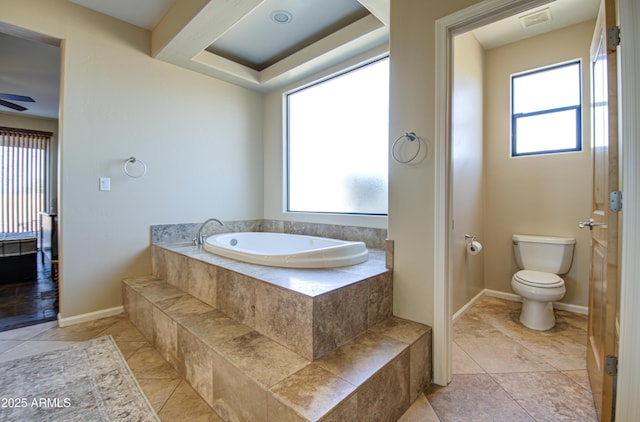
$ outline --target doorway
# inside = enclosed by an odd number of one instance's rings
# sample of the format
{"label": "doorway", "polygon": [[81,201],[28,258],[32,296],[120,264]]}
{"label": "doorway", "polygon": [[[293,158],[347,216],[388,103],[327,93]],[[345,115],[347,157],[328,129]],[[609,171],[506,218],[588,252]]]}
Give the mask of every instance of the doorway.
{"label": "doorway", "polygon": [[[0,92],[12,94],[13,103],[0,108],[0,126],[6,129],[6,142],[3,146],[7,153],[4,157],[14,170],[7,170],[7,175],[2,176],[3,195],[14,218],[5,221],[1,230],[6,238],[26,239],[33,242],[33,247],[20,255],[1,259],[20,260],[20,266],[4,265],[0,285],[0,332],[57,319],[59,293],[57,275],[57,227],[52,222],[57,222],[58,120],[61,62],[61,50],[59,41],[6,24],[0,24],[0,49],[3,59],[0,65]],[[9,179],[17,179],[12,174],[26,175],[25,169],[41,168],[37,176],[28,176],[32,182],[21,187],[17,184],[9,185]],[[38,201],[31,199],[31,195],[25,195],[25,188],[38,193]],[[29,213],[19,211],[23,205],[29,207]],[[34,141],[35,137],[45,136],[46,140]],[[38,186],[32,189],[26,186]],[[5,273],[4,269],[12,270]]]}
{"label": "doorway", "polygon": [[[475,303],[470,313],[454,320],[452,372],[456,378],[467,370],[459,366],[460,361],[480,362],[499,356],[503,366],[494,373],[505,373],[493,379],[498,383],[516,379],[519,372],[545,368],[547,372],[538,374],[538,382],[546,382],[546,377],[566,380],[567,387],[581,392],[584,388],[579,382],[554,371],[564,371],[585,377],[586,314],[588,301],[589,237],[576,224],[589,211],[590,199],[590,167],[589,50],[595,19],[589,20],[520,40],[488,41],[484,28],[455,35],[453,41],[451,151],[451,215],[454,222],[450,242],[452,314],[458,316]],[[583,136],[580,151],[516,157],[511,154],[511,76],[577,60],[586,64],[575,84],[585,102],[581,112]],[[565,311],[578,312],[574,315],[557,311],[557,325],[543,334],[524,328],[519,321],[519,297],[513,293],[510,284],[511,277],[518,269],[513,256],[511,237],[513,233],[561,236],[578,239],[571,270],[563,276],[567,290],[564,300],[571,304],[560,307]],[[466,252],[467,236],[475,236],[484,246],[479,255]],[[482,295],[511,300],[512,306],[485,298],[475,302]],[[555,353],[550,355],[543,352],[546,347],[553,347]],[[478,328],[475,335],[464,327]],[[484,366],[486,373],[493,373]]]}
{"label": "doorway", "polygon": [[[640,35],[633,24],[639,12],[629,0],[620,0],[621,25],[628,30],[630,41],[622,56],[622,76],[619,88],[622,94],[620,114],[623,128],[620,145],[627,153],[621,157],[621,176],[625,183],[628,199],[622,217],[625,236],[621,250],[622,261],[620,281],[621,285],[620,348],[620,368],[617,389],[617,415],[622,418],[632,418],[640,409],[640,405],[634,398],[634,383],[640,375],[640,367],[634,349],[637,345],[637,337],[632,323],[637,317],[637,308],[634,304],[640,297],[640,291],[632,281],[637,275],[638,240],[640,227],[636,218],[640,195],[639,184],[635,182],[634,169],[640,156],[634,137],[639,133],[638,124],[633,116],[635,112],[634,99],[638,97],[638,88],[633,79],[633,64],[640,53]],[[436,143],[434,150],[436,178],[436,243],[444,245],[445,252],[436,260],[434,293],[434,382],[445,386],[451,379],[451,304],[450,271],[448,259],[451,243],[449,228],[452,222],[450,206],[449,178],[450,164],[450,142]],[[530,9],[546,2],[505,0],[480,3],[436,21],[436,121],[435,132],[438,139],[449,140],[448,107],[450,100],[449,86],[451,79],[450,59],[452,38],[455,33],[460,33],[489,22]]]}

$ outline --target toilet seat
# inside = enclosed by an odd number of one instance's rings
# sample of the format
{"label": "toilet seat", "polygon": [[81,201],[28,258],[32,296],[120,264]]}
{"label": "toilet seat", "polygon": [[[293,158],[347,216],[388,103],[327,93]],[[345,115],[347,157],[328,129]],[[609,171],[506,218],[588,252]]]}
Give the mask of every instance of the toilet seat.
{"label": "toilet seat", "polygon": [[557,275],[552,273],[528,270],[522,270],[517,272],[514,276],[515,281],[527,286],[542,288],[554,288],[563,286],[565,281]]}

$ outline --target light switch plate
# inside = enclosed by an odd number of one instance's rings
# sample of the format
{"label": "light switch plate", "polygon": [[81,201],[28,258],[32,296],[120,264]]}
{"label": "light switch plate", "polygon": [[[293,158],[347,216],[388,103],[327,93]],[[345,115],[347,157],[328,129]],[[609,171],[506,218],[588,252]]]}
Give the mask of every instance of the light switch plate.
{"label": "light switch plate", "polygon": [[100,177],[99,182],[99,190],[102,191],[110,191],[110,178],[108,177]]}

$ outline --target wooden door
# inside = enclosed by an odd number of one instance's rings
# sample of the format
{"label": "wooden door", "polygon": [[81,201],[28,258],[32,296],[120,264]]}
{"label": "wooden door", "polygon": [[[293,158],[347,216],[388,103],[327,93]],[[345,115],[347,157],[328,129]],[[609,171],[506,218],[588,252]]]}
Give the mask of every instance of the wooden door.
{"label": "wooden door", "polygon": [[618,340],[618,284],[618,251],[619,247],[618,230],[618,221],[619,213],[610,210],[610,192],[619,191],[618,181],[617,52],[617,47],[608,44],[608,28],[615,27],[615,0],[602,0],[591,49],[592,80],[591,85],[593,181],[592,211],[589,222],[581,223],[581,227],[588,227],[591,231],[591,259],[587,356],[587,368],[599,419],[603,421],[612,421],[615,417],[615,376],[606,374],[607,356],[617,356]]}

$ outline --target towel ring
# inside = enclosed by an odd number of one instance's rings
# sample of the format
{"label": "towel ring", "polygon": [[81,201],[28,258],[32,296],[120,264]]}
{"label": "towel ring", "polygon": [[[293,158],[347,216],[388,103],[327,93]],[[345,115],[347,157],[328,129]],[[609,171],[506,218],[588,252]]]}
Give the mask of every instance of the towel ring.
{"label": "towel ring", "polygon": [[[124,161],[124,170],[125,174],[132,178],[140,178],[145,175],[147,171],[147,167],[145,163],[141,160],[135,158],[135,157],[131,157]],[[134,165],[139,164],[140,169],[136,172],[131,172],[130,165]]]}
{"label": "towel ring", "polygon": [[[406,164],[410,163],[416,159],[419,155],[421,151],[421,142],[419,137],[413,132],[407,132],[397,138],[392,145],[391,152],[393,157],[395,161],[402,164]],[[401,160],[396,154],[396,146],[401,140],[405,140],[410,143],[418,140],[418,147],[416,152],[413,156],[406,160]]]}

